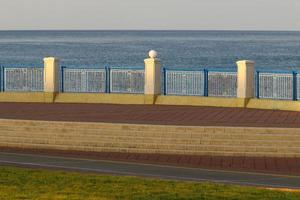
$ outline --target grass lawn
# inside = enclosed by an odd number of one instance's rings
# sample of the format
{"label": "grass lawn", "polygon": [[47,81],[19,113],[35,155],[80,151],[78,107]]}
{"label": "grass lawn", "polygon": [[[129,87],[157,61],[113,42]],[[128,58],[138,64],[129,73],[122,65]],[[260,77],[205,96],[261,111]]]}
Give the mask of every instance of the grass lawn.
{"label": "grass lawn", "polygon": [[300,193],[292,193],[266,190],[249,187],[245,187],[206,183],[197,183],[178,181],[168,181],[143,178],[102,175],[101,175],[45,170],[39,170],[25,169],[10,167],[0,167],[0,199],[5,200],[20,199],[24,200],[31,199],[41,200],[48,199],[59,199],[73,200],[77,199],[92,200],[106,200],[110,199],[131,200],[153,200],[160,199],[165,200],[172,199],[222,200],[226,199],[247,200],[257,200],[261,199],[280,200],[289,199],[300,200]]}

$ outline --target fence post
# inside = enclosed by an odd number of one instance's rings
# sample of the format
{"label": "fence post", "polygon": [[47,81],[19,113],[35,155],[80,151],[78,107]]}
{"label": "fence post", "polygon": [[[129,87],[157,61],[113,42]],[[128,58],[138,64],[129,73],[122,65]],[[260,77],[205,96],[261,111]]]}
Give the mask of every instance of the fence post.
{"label": "fence post", "polygon": [[243,100],[243,106],[245,107],[247,104],[249,100],[249,99],[254,97],[254,62],[252,61],[247,60],[237,61],[237,98],[239,98]]}
{"label": "fence post", "polygon": [[60,88],[59,81],[59,76],[60,78],[59,72],[59,68],[60,68],[58,59],[53,57],[46,57],[48,58],[44,58],[44,98],[45,102],[49,103],[53,103],[55,99],[56,94],[59,92],[59,86]]}
{"label": "fence post", "polygon": [[256,73],[256,84],[255,82],[256,90],[256,94],[255,94],[257,99],[261,98],[260,97],[260,87],[259,89],[260,83],[260,73],[258,70]]}
{"label": "fence post", "polygon": [[64,72],[66,67],[65,66],[61,66],[60,71],[60,92],[62,92],[63,94],[64,90]]}
{"label": "fence post", "polygon": [[204,71],[204,96],[207,97],[208,97],[208,70],[206,69],[202,70]]}
{"label": "fence post", "polygon": [[296,101],[298,100],[298,95],[297,92],[298,94],[298,89],[297,76],[297,72],[293,71],[293,100]]}
{"label": "fence post", "polygon": [[167,69],[165,68],[163,68],[163,87],[164,95],[167,95]]}
{"label": "fence post", "polygon": [[157,52],[153,50],[152,49],[149,53],[149,58],[148,58],[144,60],[145,64],[145,84],[144,88],[145,100],[145,104],[155,104],[155,103],[157,96],[161,94],[161,64],[159,60],[157,58]]}
{"label": "fence post", "polygon": [[2,65],[0,68],[0,92],[4,92],[5,90],[5,79],[4,81],[5,77],[4,72],[5,69]]}
{"label": "fence post", "polygon": [[110,76],[110,74],[111,70],[109,66],[106,66],[105,69],[106,76],[104,77],[106,77],[105,84],[105,93],[110,93],[111,91]]}

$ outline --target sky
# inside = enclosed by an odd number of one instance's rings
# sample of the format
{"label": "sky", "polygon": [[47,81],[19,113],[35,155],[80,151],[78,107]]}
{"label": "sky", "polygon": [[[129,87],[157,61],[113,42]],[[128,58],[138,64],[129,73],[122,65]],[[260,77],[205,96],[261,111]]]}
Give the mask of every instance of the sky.
{"label": "sky", "polygon": [[182,30],[300,30],[300,0],[0,0],[0,30],[49,30],[53,29],[58,30],[65,30],[72,29],[119,30]]}

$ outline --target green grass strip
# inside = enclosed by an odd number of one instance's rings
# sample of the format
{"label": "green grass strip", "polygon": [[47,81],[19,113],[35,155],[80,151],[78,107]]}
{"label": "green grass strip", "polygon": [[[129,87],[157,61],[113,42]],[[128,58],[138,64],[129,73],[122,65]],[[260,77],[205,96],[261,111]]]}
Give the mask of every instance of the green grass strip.
{"label": "green grass strip", "polygon": [[25,200],[29,199],[40,200],[56,199],[61,200],[116,200],[174,200],[178,199],[197,200],[265,200],[300,200],[300,193],[282,192],[256,188],[208,183],[199,183],[179,181],[171,181],[132,177],[119,176],[99,175],[84,173],[66,172],[47,170],[26,169],[11,167],[0,167],[0,200],[12,200],[19,199]]}

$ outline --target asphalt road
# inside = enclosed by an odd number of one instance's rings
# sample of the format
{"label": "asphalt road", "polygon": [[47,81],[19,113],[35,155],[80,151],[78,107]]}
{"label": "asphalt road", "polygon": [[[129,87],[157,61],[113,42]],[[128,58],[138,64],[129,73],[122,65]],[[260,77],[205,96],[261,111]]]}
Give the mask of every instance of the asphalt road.
{"label": "asphalt road", "polygon": [[132,163],[86,159],[72,158],[52,156],[38,155],[31,154],[9,153],[0,152],[0,165],[7,165],[38,168],[57,169],[68,171],[76,171],[111,174],[147,177],[166,179],[181,180],[193,181],[200,182],[207,181],[226,184],[246,185],[263,187],[278,188],[300,189],[300,176],[273,175],[269,174],[251,173],[226,171],[214,170],[209,170],[192,168],[176,167],[156,165]]}

